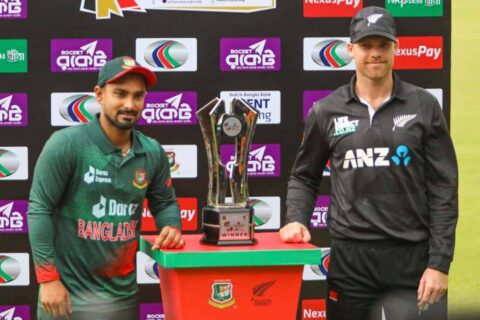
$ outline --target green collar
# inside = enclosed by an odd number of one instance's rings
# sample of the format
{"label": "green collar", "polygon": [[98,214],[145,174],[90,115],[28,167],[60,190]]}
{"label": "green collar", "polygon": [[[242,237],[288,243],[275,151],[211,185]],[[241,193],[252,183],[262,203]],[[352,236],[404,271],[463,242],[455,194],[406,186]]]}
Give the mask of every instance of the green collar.
{"label": "green collar", "polygon": [[[99,148],[104,154],[109,154],[119,150],[109,139],[106,135],[100,124],[99,117],[99,113],[86,125],[87,129],[87,133],[90,138]],[[135,154],[145,153],[139,136],[139,132],[134,129],[132,131],[132,143],[131,150],[133,150]]]}

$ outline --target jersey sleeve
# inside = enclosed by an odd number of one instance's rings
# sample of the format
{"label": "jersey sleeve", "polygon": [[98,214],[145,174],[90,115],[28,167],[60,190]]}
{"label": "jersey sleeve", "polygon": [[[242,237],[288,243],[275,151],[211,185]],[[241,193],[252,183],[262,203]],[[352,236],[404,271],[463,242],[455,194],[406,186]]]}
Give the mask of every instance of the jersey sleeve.
{"label": "jersey sleeve", "polygon": [[322,124],[325,120],[320,116],[318,101],[310,111],[305,125],[302,142],[297,153],[296,159],[293,166],[288,184],[286,207],[287,205],[286,223],[295,222],[299,222],[308,227],[313,211],[318,190],[322,177],[324,168],[329,158],[329,149],[323,133],[324,129]]}
{"label": "jersey sleeve", "polygon": [[430,217],[430,245],[428,266],[446,273],[448,273],[450,264],[453,258],[454,247],[455,243],[455,230],[458,218],[458,170],[455,152],[453,145],[443,113],[436,99],[435,98],[433,114],[431,125],[431,129],[426,138],[425,145],[426,175]]}
{"label": "jersey sleeve", "polygon": [[29,237],[37,279],[39,283],[57,280],[60,278],[55,264],[54,235],[54,217],[58,203],[60,202],[73,170],[72,159],[72,152],[67,136],[60,132],[56,132],[49,139],[45,145],[37,161],[34,172],[32,185],[30,193],[28,213]]}
{"label": "jersey sleeve", "polygon": [[155,223],[159,232],[164,226],[172,226],[180,229],[181,227],[180,211],[176,197],[170,174],[170,169],[168,160],[164,150],[160,145],[160,148],[158,156],[158,162],[156,165],[157,170],[147,191],[147,197],[150,210],[155,219]]}

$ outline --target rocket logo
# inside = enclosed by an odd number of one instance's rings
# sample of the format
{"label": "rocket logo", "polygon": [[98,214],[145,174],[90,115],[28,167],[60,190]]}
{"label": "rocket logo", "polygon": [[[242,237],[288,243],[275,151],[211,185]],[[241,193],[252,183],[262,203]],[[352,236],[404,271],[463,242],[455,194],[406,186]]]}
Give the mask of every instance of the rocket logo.
{"label": "rocket logo", "polygon": [[142,12],[146,12],[137,2],[137,0],[82,0],[81,4],[80,11],[88,13],[95,14],[97,19],[110,19],[112,14],[114,14],[123,17],[123,11]]}

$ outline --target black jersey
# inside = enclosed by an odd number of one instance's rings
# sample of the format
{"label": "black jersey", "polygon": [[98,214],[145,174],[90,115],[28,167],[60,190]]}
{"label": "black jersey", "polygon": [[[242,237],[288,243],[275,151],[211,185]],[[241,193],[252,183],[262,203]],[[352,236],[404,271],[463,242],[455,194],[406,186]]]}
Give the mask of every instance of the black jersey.
{"label": "black jersey", "polygon": [[456,157],[445,119],[438,101],[428,91],[402,81],[394,74],[394,88],[391,96],[375,113],[371,119],[366,105],[361,102],[354,92],[355,75],[350,83],[337,89],[329,96],[315,103],[309,114],[305,127],[303,140],[293,167],[288,187],[287,204],[287,223],[295,221],[308,225],[326,161],[331,160],[331,174],[332,198],[327,219],[329,231],[334,238],[369,240],[394,239],[412,241],[430,240],[430,251],[429,266],[447,273],[453,256],[455,229],[458,213],[458,178]]}

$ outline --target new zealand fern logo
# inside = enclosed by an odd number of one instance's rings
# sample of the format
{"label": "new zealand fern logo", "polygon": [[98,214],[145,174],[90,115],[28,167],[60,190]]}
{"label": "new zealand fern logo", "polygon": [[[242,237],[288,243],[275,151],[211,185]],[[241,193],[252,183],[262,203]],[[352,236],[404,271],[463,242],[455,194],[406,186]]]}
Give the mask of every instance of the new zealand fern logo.
{"label": "new zealand fern logo", "polygon": [[410,115],[403,115],[397,116],[393,118],[394,125],[392,129],[392,131],[395,131],[395,128],[399,127],[401,128],[405,127],[406,124],[412,120],[416,118],[417,114],[414,114]]}
{"label": "new zealand fern logo", "polygon": [[276,280],[271,280],[273,281],[264,282],[257,285],[252,289],[252,293],[253,295],[251,300],[254,305],[257,306],[266,306],[271,305],[272,301],[273,300],[264,298],[264,295],[267,291],[269,289],[276,283]]}

